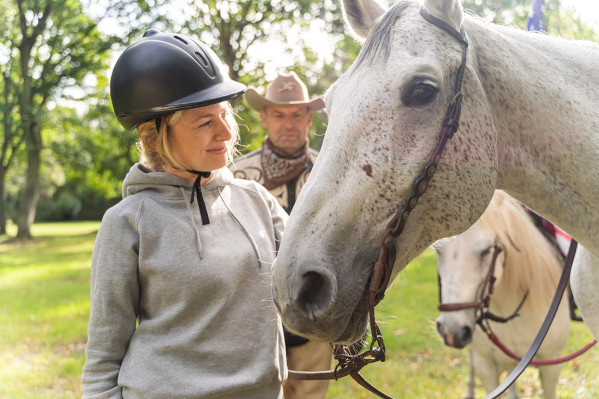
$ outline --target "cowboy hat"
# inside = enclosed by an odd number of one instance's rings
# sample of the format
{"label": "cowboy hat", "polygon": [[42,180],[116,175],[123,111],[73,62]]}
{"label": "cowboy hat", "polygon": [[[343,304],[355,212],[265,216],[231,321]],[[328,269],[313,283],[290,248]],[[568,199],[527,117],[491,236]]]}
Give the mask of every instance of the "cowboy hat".
{"label": "cowboy hat", "polygon": [[294,71],[286,74],[280,74],[267,86],[265,95],[261,96],[255,89],[250,87],[245,94],[245,99],[251,108],[260,111],[265,107],[271,105],[306,105],[312,110],[319,110],[325,107],[323,99],[319,97],[309,99],[307,87],[298,77]]}

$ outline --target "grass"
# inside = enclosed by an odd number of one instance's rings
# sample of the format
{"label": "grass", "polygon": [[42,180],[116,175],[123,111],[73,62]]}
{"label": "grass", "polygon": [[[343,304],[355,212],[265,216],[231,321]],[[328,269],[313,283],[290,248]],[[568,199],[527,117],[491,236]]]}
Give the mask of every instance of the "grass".
{"label": "grass", "polygon": [[[0,398],[80,398],[80,377],[83,364],[87,322],[89,314],[89,266],[91,253],[99,222],[40,223],[33,226],[34,242],[25,244],[0,236]],[[467,352],[445,347],[436,333],[434,321],[437,315],[436,257],[433,251],[426,251],[400,275],[376,310],[387,348],[387,362],[380,364],[369,365],[362,373],[375,386],[396,398],[461,398],[464,392],[468,367]],[[564,366],[558,388],[559,398],[599,398],[599,385],[595,377],[599,372],[599,349],[593,348],[590,352]],[[350,379],[331,382],[328,399],[376,398]],[[528,369],[519,380],[520,398],[540,398],[540,386],[534,369]],[[571,336],[566,351],[573,351],[588,342],[592,337],[581,323],[573,323]],[[484,395],[482,388],[476,387],[479,398]],[[14,226],[9,226],[9,235],[14,235]]]}
{"label": "grass", "polygon": [[[87,321],[89,314],[89,262],[98,222],[40,224],[33,226],[34,242],[24,244],[4,237],[0,241],[0,398],[80,398],[80,374],[84,361]],[[9,235],[15,226],[10,226]]]}

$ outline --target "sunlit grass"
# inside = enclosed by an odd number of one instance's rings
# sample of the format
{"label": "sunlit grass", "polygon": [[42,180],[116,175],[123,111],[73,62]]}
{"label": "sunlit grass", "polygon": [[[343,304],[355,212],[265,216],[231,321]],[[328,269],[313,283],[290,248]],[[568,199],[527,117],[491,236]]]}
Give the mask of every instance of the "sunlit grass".
{"label": "sunlit grass", "polygon": [[[32,242],[24,243],[5,237],[0,238],[0,398],[77,398],[81,397],[80,376],[84,361],[87,321],[89,314],[89,267],[91,252],[99,222],[75,222],[39,224],[34,225],[32,231],[36,238]],[[17,233],[14,225],[8,225],[9,236]]]}
{"label": "sunlit grass", "polygon": [[[89,275],[90,257],[99,222],[43,223],[32,227],[37,239],[26,245],[0,236],[0,398],[80,398],[80,382],[89,313]],[[465,391],[468,368],[467,352],[445,347],[435,330],[437,300],[436,261],[434,251],[426,251],[400,274],[376,310],[387,348],[387,359],[384,363],[367,366],[361,374],[380,389],[396,398],[442,398],[459,399]],[[596,377],[599,373],[599,349],[595,348],[588,353],[564,366],[558,388],[559,398],[599,398],[599,384]],[[376,398],[349,378],[330,383],[328,399]],[[540,386],[535,369],[528,369],[519,380],[520,399],[540,398]],[[586,326],[573,322],[566,352],[574,351],[591,339]],[[479,385],[477,395],[481,397],[485,394]],[[9,233],[14,236],[16,230],[10,225]]]}
{"label": "sunlit grass", "polygon": [[[469,364],[467,351],[445,347],[437,333],[434,320],[439,315],[436,309],[438,301],[436,265],[436,256],[433,250],[427,250],[400,274],[376,310],[377,319],[385,322],[379,324],[386,342],[387,360],[383,363],[367,366],[361,374],[378,388],[395,398],[445,398],[458,399],[464,397]],[[599,372],[599,348],[594,348],[583,356],[563,365],[557,396],[562,399],[567,398],[594,399],[599,398],[599,383],[596,377]],[[377,398],[351,380],[346,379],[331,383],[328,397],[338,399],[362,398],[366,399]],[[542,397],[537,369],[528,368],[518,381],[520,399],[536,399]],[[569,353],[580,348],[593,338],[583,323],[572,323],[570,337],[564,353]],[[486,393],[477,382],[476,396],[482,398]]]}

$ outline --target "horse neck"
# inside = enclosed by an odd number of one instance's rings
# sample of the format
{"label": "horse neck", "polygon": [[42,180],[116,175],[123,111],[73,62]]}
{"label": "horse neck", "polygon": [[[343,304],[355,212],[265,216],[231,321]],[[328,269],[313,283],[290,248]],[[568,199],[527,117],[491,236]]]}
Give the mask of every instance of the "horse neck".
{"label": "horse neck", "polygon": [[588,42],[569,41],[540,34],[534,34],[468,19],[464,26],[470,41],[477,75],[486,97],[497,133],[498,159],[498,176],[497,187],[505,190],[567,231],[595,253],[599,253],[599,242],[590,240],[599,236],[599,136],[599,47]]}

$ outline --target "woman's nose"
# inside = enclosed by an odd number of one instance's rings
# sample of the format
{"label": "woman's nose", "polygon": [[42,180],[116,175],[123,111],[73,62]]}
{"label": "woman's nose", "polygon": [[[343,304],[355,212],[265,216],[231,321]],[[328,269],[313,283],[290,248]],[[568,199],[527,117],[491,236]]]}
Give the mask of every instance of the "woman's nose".
{"label": "woman's nose", "polygon": [[217,134],[217,139],[225,141],[230,140],[232,137],[232,133],[231,128],[229,124],[225,116],[225,118],[220,118],[219,123]]}

